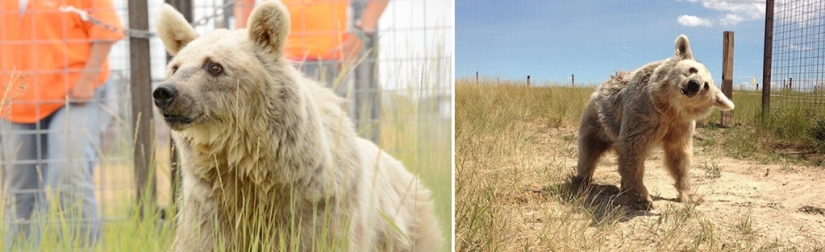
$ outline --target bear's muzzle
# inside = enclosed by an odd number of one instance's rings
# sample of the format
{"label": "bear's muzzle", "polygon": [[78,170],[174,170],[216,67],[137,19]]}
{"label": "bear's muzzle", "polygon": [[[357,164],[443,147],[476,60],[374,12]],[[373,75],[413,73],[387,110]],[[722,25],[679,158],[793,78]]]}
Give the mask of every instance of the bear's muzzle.
{"label": "bear's muzzle", "polygon": [[153,92],[153,97],[154,103],[159,109],[166,123],[174,130],[180,130],[196,120],[201,115],[194,112],[192,101],[186,95],[179,92],[175,85],[165,83],[158,86]]}
{"label": "bear's muzzle", "polygon": [[169,106],[170,106],[177,96],[177,90],[175,86],[170,84],[162,84],[154,90],[153,93],[154,104],[162,111],[166,111]]}
{"label": "bear's muzzle", "polygon": [[701,85],[699,81],[695,80],[689,80],[687,86],[682,88],[681,90],[682,94],[689,96],[692,96],[699,92]]}

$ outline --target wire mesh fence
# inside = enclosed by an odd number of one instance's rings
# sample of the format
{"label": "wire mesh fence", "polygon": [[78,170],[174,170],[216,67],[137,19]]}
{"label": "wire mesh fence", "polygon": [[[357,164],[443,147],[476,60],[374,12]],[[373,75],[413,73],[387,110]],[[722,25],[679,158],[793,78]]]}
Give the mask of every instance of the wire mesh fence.
{"label": "wire mesh fence", "polygon": [[779,0],[775,2],[774,12],[772,60],[771,67],[771,88],[770,92],[771,108],[777,110],[800,109],[818,118],[825,118],[825,14],[825,1],[811,0]]}
{"label": "wire mesh fence", "polygon": [[[433,189],[439,216],[443,225],[444,234],[448,234],[451,213],[452,99],[454,5],[452,1],[430,0],[393,0],[387,5],[378,22],[374,33],[370,33],[356,64],[318,64],[316,71],[304,71],[309,76],[327,84],[341,96],[349,99],[348,112],[361,136],[373,141],[405,164],[408,169],[420,175],[428,186]],[[176,175],[172,173],[172,153],[170,149],[169,130],[161,120],[154,120],[150,129],[134,129],[130,80],[135,69],[130,64],[130,59],[140,52],[130,51],[129,38],[116,42],[108,55],[110,91],[106,97],[105,111],[113,118],[102,133],[102,141],[97,147],[100,156],[93,173],[94,192],[105,229],[113,228],[111,223],[129,219],[134,206],[136,188],[143,186],[136,183],[136,173],[148,173],[151,183],[157,186],[157,198],[153,200],[161,209],[172,205],[174,195],[172,183]],[[190,21],[200,35],[219,28],[231,29],[241,28],[243,16],[238,7],[241,2],[215,0],[211,1],[167,1],[176,6],[191,8],[178,11],[191,13]],[[150,76],[153,87],[165,79],[167,54],[160,39],[153,34],[157,15],[163,0],[148,0],[149,31],[131,31],[129,35],[149,40],[151,68],[137,70],[144,76]],[[301,0],[292,2],[298,5],[346,4],[346,33],[350,32],[373,0]],[[136,131],[150,131],[154,141],[151,156],[152,164],[149,170],[136,170],[133,164]],[[114,1],[114,8],[124,27],[130,27],[129,20],[130,11],[128,1]],[[300,70],[323,60],[306,57],[290,58]],[[61,12],[70,18],[82,18],[80,13]],[[36,57],[35,61],[41,62],[51,60],[47,57]],[[62,162],[46,157],[42,157],[48,162]],[[243,1],[244,4],[255,5],[256,1]],[[0,16],[8,14],[4,10],[0,10]],[[9,191],[4,186],[2,196]],[[292,32],[299,32],[293,24]],[[0,39],[0,45],[8,45]]]}

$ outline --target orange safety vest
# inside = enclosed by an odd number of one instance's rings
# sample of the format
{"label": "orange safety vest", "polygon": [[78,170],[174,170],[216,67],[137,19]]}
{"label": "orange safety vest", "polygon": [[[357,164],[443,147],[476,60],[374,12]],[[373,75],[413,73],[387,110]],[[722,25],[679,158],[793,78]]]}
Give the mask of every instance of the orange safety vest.
{"label": "orange safety vest", "polygon": [[[347,32],[349,21],[348,11],[350,7],[350,0],[281,0],[290,13],[291,21],[291,30],[286,42],[284,52],[286,57],[295,60],[339,60],[343,54],[338,50],[347,36],[354,36]],[[253,7],[255,0],[242,0],[240,4],[245,5],[245,9]],[[244,18],[244,15],[236,15],[237,18]]]}
{"label": "orange safety vest", "polygon": [[[5,0],[0,7],[0,93],[0,99],[6,98],[0,110],[0,116],[7,120],[19,123],[34,123],[52,114],[64,105],[67,93],[81,77],[81,72],[90,56],[93,40],[120,40],[124,35],[120,32],[115,32],[82,20],[78,14],[59,11],[61,6],[70,6],[86,11],[93,17],[122,30],[122,25],[111,0],[29,0],[25,11],[21,14],[18,0]],[[105,83],[109,76],[109,67],[107,59],[101,64],[96,82],[91,85],[95,88]],[[10,79],[13,70],[21,79]],[[22,91],[17,88],[22,87]]]}

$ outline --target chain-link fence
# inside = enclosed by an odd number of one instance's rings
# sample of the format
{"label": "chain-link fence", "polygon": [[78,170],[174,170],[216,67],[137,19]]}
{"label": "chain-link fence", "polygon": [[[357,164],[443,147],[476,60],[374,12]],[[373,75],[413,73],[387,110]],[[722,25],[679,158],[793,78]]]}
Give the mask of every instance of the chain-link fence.
{"label": "chain-link fence", "polygon": [[825,1],[815,0],[776,0],[774,4],[773,21],[771,74],[770,101],[771,108],[780,110],[792,108],[804,110],[816,117],[821,118],[825,117]]}
{"label": "chain-link fence", "polygon": [[[420,175],[432,189],[445,235],[450,234],[451,198],[452,123],[454,1],[428,0],[391,0],[382,13],[374,32],[368,35],[357,64],[350,65],[332,64],[320,65],[320,69],[327,67],[335,71],[318,70],[313,77],[325,83],[329,72],[337,78],[327,84],[350,101],[349,114],[362,136],[373,141],[405,164],[408,169]],[[130,82],[132,75],[150,76],[153,87],[165,79],[167,54],[160,40],[153,32],[162,0],[148,0],[149,30],[132,30],[127,33],[133,39],[149,39],[149,52],[130,50],[129,38],[119,41],[112,47],[109,56],[111,90],[107,110],[114,117],[98,149],[101,157],[94,171],[95,194],[105,226],[113,222],[130,218],[134,205],[136,188],[146,186],[137,184],[135,177],[149,176],[148,185],[156,188],[156,203],[161,209],[173,205],[175,173],[172,163],[174,152],[170,151],[169,131],[154,108],[155,119],[150,129],[135,129],[134,124]],[[240,19],[236,2],[227,0],[199,1],[168,1],[186,16],[200,35],[219,28],[235,29]],[[305,0],[291,2],[301,4],[347,4],[348,31],[352,28],[367,10],[372,0]],[[134,167],[136,134],[144,131],[152,133],[154,141],[150,148],[151,166],[148,170]],[[135,14],[128,1],[114,1],[117,14],[125,27],[135,27],[129,24],[129,15]],[[130,64],[136,56],[150,57],[151,67],[137,69]],[[305,58],[294,60],[296,67],[301,68],[316,61]],[[85,21],[95,23],[94,15]]]}

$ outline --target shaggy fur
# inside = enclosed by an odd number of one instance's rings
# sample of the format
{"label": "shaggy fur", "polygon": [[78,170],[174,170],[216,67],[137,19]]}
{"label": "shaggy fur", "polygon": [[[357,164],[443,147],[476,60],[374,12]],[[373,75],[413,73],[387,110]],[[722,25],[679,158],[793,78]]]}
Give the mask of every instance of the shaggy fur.
{"label": "shaggy fur", "polygon": [[359,138],[342,107],[343,101],[330,90],[303,76],[281,54],[289,29],[289,14],[279,2],[265,2],[252,11],[247,30],[218,30],[199,36],[177,11],[167,4],[162,7],[157,29],[167,51],[174,55],[167,69],[168,79],[156,88],[152,95],[180,151],[183,179],[182,209],[179,213],[177,235],[172,248],[176,251],[211,251],[217,249],[232,251],[275,251],[281,247],[288,251],[434,251],[441,248],[442,240],[429,192],[416,176],[406,171],[402,164],[381,150],[372,142]]}
{"label": "shaggy fur", "polygon": [[579,159],[574,183],[590,183],[598,160],[607,151],[612,149],[617,152],[622,191],[628,196],[631,207],[637,209],[652,209],[652,202],[648,192],[643,183],[644,171],[644,161],[653,147],[660,146],[664,149],[665,165],[676,181],[675,186],[678,191],[678,201],[685,202],[691,200],[688,171],[692,154],[692,136],[696,120],[707,117],[715,107],[725,111],[734,109],[734,104],[714,85],[712,76],[705,66],[694,59],[687,36],[681,35],[675,41],[675,55],[670,58],[647,64],[632,72],[618,72],[603,84],[593,93],[580,122],[579,137]]}

